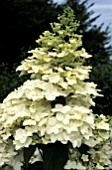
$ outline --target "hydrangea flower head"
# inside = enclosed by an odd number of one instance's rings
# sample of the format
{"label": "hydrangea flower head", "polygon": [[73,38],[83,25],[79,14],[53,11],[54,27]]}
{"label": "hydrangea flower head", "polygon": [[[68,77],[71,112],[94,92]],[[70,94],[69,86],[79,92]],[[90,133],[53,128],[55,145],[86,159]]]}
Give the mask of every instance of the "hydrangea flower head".
{"label": "hydrangea flower head", "polygon": [[[82,46],[82,36],[74,33],[79,25],[79,22],[75,21],[73,10],[67,8],[64,12],[64,14],[58,17],[59,23],[51,23],[52,32],[46,31],[42,34],[36,42],[41,46],[30,51],[32,55],[23,61],[16,71],[21,71],[21,75],[26,74],[30,74],[30,79],[23,83],[20,87],[16,89],[8,95],[0,106],[0,133],[3,141],[12,139],[12,145],[14,148],[15,152],[12,151],[10,156],[23,149],[24,148],[28,148],[30,145],[54,143],[58,141],[65,144],[71,143],[72,151],[75,151],[83,145],[87,145],[90,149],[87,154],[83,154],[81,158],[83,162],[77,162],[74,157],[70,153],[70,159],[74,158],[74,161],[69,160],[66,164],[65,169],[85,169],[85,165],[90,166],[88,162],[88,153],[91,153],[91,162],[93,158],[93,155],[91,147],[98,147],[101,143],[104,144],[109,138],[109,132],[110,128],[104,117],[99,119],[99,121],[96,120],[91,108],[94,104],[94,99],[96,96],[100,96],[96,88],[96,84],[88,81],[91,68],[92,67],[83,65],[90,56]],[[105,156],[103,163],[97,163],[96,167],[102,167],[107,160]],[[105,151],[103,149],[98,153],[100,158],[101,154]],[[5,159],[1,165],[6,162],[10,158]],[[102,136],[103,132],[105,133],[105,137]]]}

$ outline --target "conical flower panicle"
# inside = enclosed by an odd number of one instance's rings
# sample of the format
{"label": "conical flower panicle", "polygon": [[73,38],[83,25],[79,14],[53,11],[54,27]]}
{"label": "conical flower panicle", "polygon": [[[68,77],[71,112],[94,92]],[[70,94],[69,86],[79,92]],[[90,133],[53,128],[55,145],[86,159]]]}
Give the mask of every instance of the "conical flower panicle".
{"label": "conical flower panicle", "polygon": [[[30,145],[54,143],[59,140],[63,144],[68,144],[69,141],[72,147],[73,152],[78,147],[80,148],[83,144],[89,147],[96,147],[109,139],[109,125],[107,121],[104,117],[99,117],[97,120],[89,107],[96,105],[92,99],[99,95],[95,83],[86,81],[89,79],[89,73],[91,70],[91,66],[85,66],[84,63],[90,56],[82,46],[81,35],[74,34],[79,24],[77,21],[75,23],[73,11],[69,8],[65,9],[65,10],[63,15],[58,17],[60,23],[55,23],[51,24],[52,32],[48,31],[44,32],[36,42],[41,46],[29,52],[33,54],[23,61],[17,69],[19,71],[21,71],[21,75],[25,74],[29,74],[31,75],[30,79],[26,81],[23,85],[16,89],[8,95],[0,106],[1,112],[0,116],[1,128],[0,134],[3,141],[8,141],[11,137],[14,146],[17,151],[30,146]],[[82,161],[86,162],[87,156],[82,155]],[[69,162],[73,169],[73,167],[69,161],[65,168],[66,169],[70,167]],[[108,161],[106,157],[104,162]],[[92,151],[90,148],[90,152],[92,155]],[[70,155],[71,159],[73,157]]]}

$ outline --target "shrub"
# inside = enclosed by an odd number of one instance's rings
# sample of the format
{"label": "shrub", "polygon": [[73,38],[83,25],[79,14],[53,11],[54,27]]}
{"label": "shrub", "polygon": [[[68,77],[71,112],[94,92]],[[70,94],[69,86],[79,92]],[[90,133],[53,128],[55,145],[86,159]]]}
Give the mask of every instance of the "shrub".
{"label": "shrub", "polygon": [[75,32],[80,23],[74,20],[74,14],[72,9],[68,7],[64,11],[63,15],[58,16],[59,23],[51,23],[52,31],[45,31],[36,42],[41,46],[30,51],[32,55],[23,61],[17,70],[22,72],[20,75],[30,74],[30,78],[19,87],[9,94],[3,101],[0,106],[0,120],[1,126],[0,133],[1,139],[0,148],[0,156],[1,160],[0,165],[2,167],[7,165],[12,166],[15,170],[23,168],[26,169],[35,168],[47,170],[80,169],[102,169],[106,166],[108,167],[111,163],[108,152],[110,148],[110,118],[103,115],[98,116],[92,112],[91,107],[95,105],[94,98],[97,96],[101,96],[99,93],[100,90],[96,89],[96,84],[88,81],[91,68],[90,66],[85,66],[84,63],[90,56],[82,46],[82,36],[73,33]]}

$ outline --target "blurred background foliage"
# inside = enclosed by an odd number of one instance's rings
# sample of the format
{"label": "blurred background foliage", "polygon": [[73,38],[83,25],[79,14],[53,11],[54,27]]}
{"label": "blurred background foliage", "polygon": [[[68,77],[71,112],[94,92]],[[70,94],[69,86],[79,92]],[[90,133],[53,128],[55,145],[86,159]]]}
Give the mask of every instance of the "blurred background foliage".
{"label": "blurred background foliage", "polygon": [[50,30],[50,26],[49,23],[56,21],[57,15],[62,13],[64,8],[67,6],[69,6],[74,10],[76,19],[80,21],[80,25],[76,33],[83,35],[83,47],[85,47],[88,53],[92,54],[93,57],[85,63],[93,67],[92,71],[90,75],[90,81],[93,81],[98,84],[98,88],[102,89],[102,94],[104,94],[104,97],[100,97],[95,99],[96,105],[93,111],[97,114],[103,114],[107,115],[107,114],[111,115],[112,111],[112,66],[110,60],[111,50],[109,32],[108,26],[103,32],[102,29],[102,25],[98,26],[93,22],[100,16],[92,17],[94,11],[90,8],[95,4],[88,5],[88,0],[82,0],[84,1],[76,0],[66,0],[66,2],[62,4],[57,4],[50,0],[0,0],[0,89],[1,87],[0,94],[0,102],[2,102],[9,92],[16,88],[20,85],[25,81],[27,77],[18,77],[19,74],[15,71],[17,66],[19,65],[21,60],[22,60],[28,56],[27,51],[31,49],[36,47],[38,45],[34,42],[44,30]]}

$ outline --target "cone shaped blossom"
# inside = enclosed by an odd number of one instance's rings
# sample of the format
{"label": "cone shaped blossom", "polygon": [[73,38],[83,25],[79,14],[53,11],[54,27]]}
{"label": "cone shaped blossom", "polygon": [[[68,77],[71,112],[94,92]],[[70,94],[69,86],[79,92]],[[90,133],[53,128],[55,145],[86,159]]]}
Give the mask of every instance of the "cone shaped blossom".
{"label": "cone shaped blossom", "polygon": [[[99,91],[96,87],[97,85],[89,81],[89,74],[92,68],[85,65],[86,60],[91,57],[82,46],[82,36],[75,33],[79,25],[78,21],[74,21],[74,13],[70,8],[66,8],[64,14],[58,17],[59,23],[51,23],[52,31],[45,31],[36,42],[40,46],[28,52],[33,54],[26,59],[25,59],[17,69],[21,74],[19,75],[30,74],[30,79],[26,81],[19,87],[9,94],[0,105],[0,136],[4,142],[12,139],[12,145],[15,151],[10,153],[12,157],[19,151],[32,145],[54,143],[59,141],[64,144],[71,143],[70,152],[70,160],[66,163],[65,169],[86,169],[96,164],[96,161],[100,161],[96,166],[103,167],[105,163],[109,164],[108,156],[106,153],[105,144],[108,150],[107,142],[109,139],[109,135],[110,127],[107,120],[100,116],[96,116],[91,110],[91,106],[95,106],[94,97],[100,96]],[[73,153],[77,152],[79,156],[80,153],[77,148],[79,148],[83,145],[87,145],[89,148],[87,155],[82,154],[81,160],[80,156],[75,157]],[[5,155],[4,162],[5,164],[10,157]],[[96,152],[96,150],[91,148],[99,148],[97,146],[104,146]],[[6,149],[3,153],[0,150],[0,155],[6,153]],[[78,163],[78,158],[82,161]],[[90,163],[89,160],[88,155],[90,156]],[[95,158],[96,153],[98,158]],[[0,157],[0,160],[4,158]]]}

